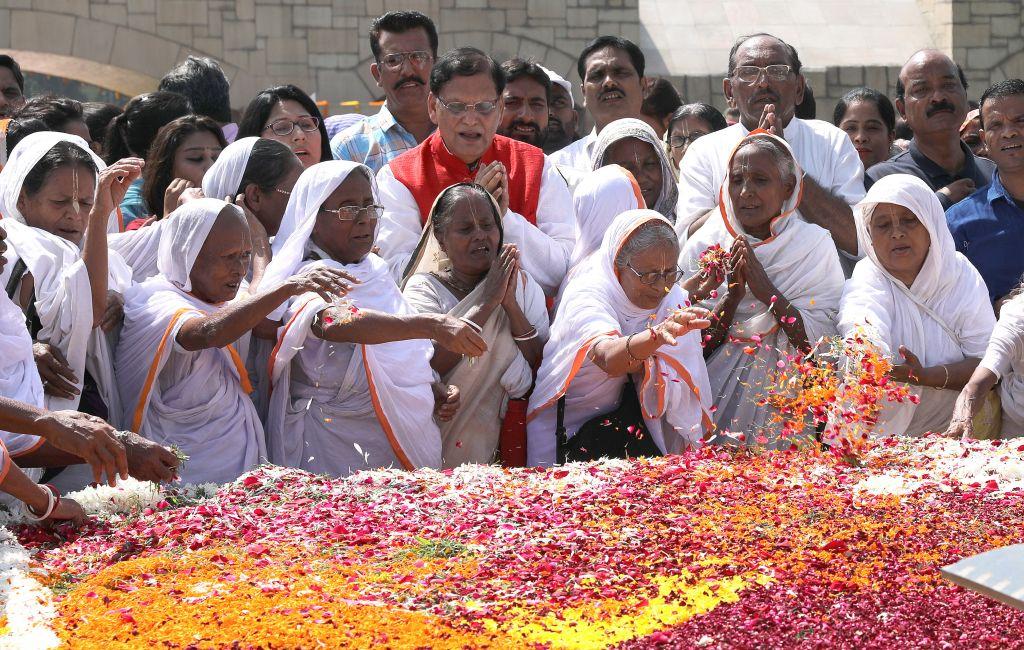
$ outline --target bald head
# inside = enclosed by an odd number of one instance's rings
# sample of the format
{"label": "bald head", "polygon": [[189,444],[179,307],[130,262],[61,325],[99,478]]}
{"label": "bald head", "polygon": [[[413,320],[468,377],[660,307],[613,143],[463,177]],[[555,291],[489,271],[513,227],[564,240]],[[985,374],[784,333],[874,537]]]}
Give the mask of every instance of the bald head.
{"label": "bald head", "polygon": [[937,50],[926,49],[917,52],[903,65],[898,78],[896,107],[913,130],[916,135],[959,133],[959,127],[967,113],[967,83],[961,68],[945,54]]}
{"label": "bald head", "polygon": [[800,73],[801,63],[795,49],[784,41],[770,34],[761,33],[741,37],[736,40],[730,52],[728,77],[723,80],[723,90],[726,97],[740,112],[740,120],[747,128],[752,130],[757,127],[767,106],[771,105],[776,116],[782,126],[786,126],[794,116],[795,108],[803,99],[804,81]]}

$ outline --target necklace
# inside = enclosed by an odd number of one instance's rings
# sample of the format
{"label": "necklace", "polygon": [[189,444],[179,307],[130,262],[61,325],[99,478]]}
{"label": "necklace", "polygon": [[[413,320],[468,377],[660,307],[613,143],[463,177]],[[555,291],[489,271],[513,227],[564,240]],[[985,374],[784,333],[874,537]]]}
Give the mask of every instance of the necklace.
{"label": "necklace", "polygon": [[441,277],[438,273],[432,273],[435,277],[456,289],[466,295],[472,292],[475,287],[470,287],[457,280],[451,270],[447,270],[445,273],[445,277]]}

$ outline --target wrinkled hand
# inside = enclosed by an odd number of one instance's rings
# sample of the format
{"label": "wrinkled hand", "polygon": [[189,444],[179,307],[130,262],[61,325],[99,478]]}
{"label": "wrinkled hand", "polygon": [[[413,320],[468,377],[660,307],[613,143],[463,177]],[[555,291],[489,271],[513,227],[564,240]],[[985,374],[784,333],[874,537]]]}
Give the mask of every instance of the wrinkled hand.
{"label": "wrinkled hand", "polygon": [[955,181],[937,191],[949,198],[951,203],[955,203],[965,198],[977,189],[973,180],[966,178]]}
{"label": "wrinkled hand", "polygon": [[731,246],[727,272],[727,297],[737,302],[745,295],[747,290],[746,267],[746,261],[741,251],[742,245],[738,238]]}
{"label": "wrinkled hand", "polygon": [[482,186],[492,195],[499,207],[499,215],[503,218],[509,208],[508,178],[504,165],[499,161],[494,161],[480,168],[474,180],[478,184]]}
{"label": "wrinkled hand", "polygon": [[124,315],[124,297],[119,293],[112,290],[108,290],[107,295],[107,306],[102,319],[100,323],[100,327],[103,332],[109,332],[122,323]]}
{"label": "wrinkled hand", "polygon": [[727,275],[717,268],[712,270],[700,270],[695,274],[686,280],[682,285],[687,292],[691,302],[703,302],[711,298],[713,293],[718,289],[727,278]]}
{"label": "wrinkled hand", "polygon": [[502,303],[507,292],[514,269],[518,253],[506,245],[498,254],[492,262],[491,267],[484,279],[483,293],[488,304],[497,306]]}
{"label": "wrinkled hand", "polygon": [[44,392],[53,396],[66,399],[72,399],[81,392],[77,386],[78,380],[61,351],[56,347],[44,342],[35,342],[33,346],[33,355],[43,384]]}
{"label": "wrinkled hand", "polygon": [[895,366],[890,370],[889,375],[893,380],[901,383],[918,384],[920,383],[924,369],[922,364],[916,355],[904,346],[900,346],[899,352],[905,362]]}
{"label": "wrinkled hand", "polygon": [[768,276],[763,266],[746,237],[740,235],[735,242],[742,260],[743,274],[748,288],[755,298],[766,304],[770,304],[772,296],[778,296],[778,291]]}
{"label": "wrinkled hand", "polygon": [[361,283],[358,279],[341,270],[320,265],[315,265],[293,276],[286,281],[294,296],[309,292],[314,292],[318,294],[329,303],[333,303],[336,298],[344,297],[351,289],[351,285]]}
{"label": "wrinkled hand", "polygon": [[129,187],[141,174],[145,162],[140,158],[134,158],[121,159],[100,173],[97,182],[92,213],[96,218],[105,219],[120,205]]}
{"label": "wrinkled hand", "polygon": [[264,226],[249,208],[245,202],[245,198],[244,194],[238,194],[233,200],[230,196],[223,199],[228,203],[235,205],[241,209],[250,229],[250,232],[254,240],[265,241],[269,241],[268,235]]}
{"label": "wrinkled hand", "polygon": [[182,203],[181,198],[184,191],[194,187],[190,180],[175,178],[168,186],[164,194],[163,215],[166,216],[178,208]]}
{"label": "wrinkled hand", "polygon": [[503,251],[503,255],[507,253],[512,262],[507,287],[500,304],[506,311],[518,307],[516,296],[521,271],[521,267],[518,248],[511,244],[506,244]]}
{"label": "wrinkled hand", "polygon": [[85,522],[87,516],[81,505],[72,499],[67,498],[62,496],[57,506],[46,522],[61,521],[70,521],[76,527]]}
{"label": "wrinkled hand", "polygon": [[474,357],[480,356],[487,350],[487,346],[483,339],[471,326],[457,318],[442,314],[437,316],[431,338],[443,347],[454,353]]}
{"label": "wrinkled hand", "polygon": [[694,330],[705,329],[711,325],[710,314],[708,310],[698,307],[688,307],[676,311],[652,329],[661,344],[677,345],[677,339]]}
{"label": "wrinkled hand", "polygon": [[128,473],[136,480],[156,482],[169,482],[175,479],[180,462],[177,457],[171,450],[132,432],[118,432],[118,438],[124,445],[127,459]]}
{"label": "wrinkled hand", "polygon": [[127,478],[129,470],[125,447],[116,437],[114,428],[99,417],[72,410],[48,412],[40,421],[40,428],[44,438],[55,447],[83,459],[92,469],[94,483],[106,483],[113,488],[117,477]]}
{"label": "wrinkled hand", "polygon": [[965,440],[973,437],[974,433],[973,426],[973,402],[978,398],[964,390],[959,395],[955,404],[953,414],[949,425],[945,433],[946,436]]}
{"label": "wrinkled hand", "polygon": [[456,414],[460,405],[460,392],[457,386],[453,385],[446,385],[442,383],[431,384],[435,399],[435,408],[434,412],[436,416],[440,421],[445,422],[450,421]]}

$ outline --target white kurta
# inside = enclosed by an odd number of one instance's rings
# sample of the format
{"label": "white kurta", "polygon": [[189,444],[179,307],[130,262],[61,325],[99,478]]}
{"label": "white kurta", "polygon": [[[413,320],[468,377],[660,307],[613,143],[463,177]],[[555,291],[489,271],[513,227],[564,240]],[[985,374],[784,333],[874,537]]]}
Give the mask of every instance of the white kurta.
{"label": "white kurta", "polygon": [[1002,306],[999,319],[993,331],[985,353],[979,365],[993,372],[1000,380],[998,388],[1003,410],[1003,438],[1024,436],[1024,295],[1019,295]]}
{"label": "white kurta", "polygon": [[[848,136],[832,124],[819,120],[803,120],[794,117],[784,131],[784,136],[801,168],[822,187],[852,207],[864,197],[863,166],[855,149]],[[689,147],[681,163],[676,228],[681,241],[686,241],[688,225],[718,204],[719,191],[725,178],[729,159],[734,148],[749,132],[742,124],[738,123],[727,128],[701,137]]]}
{"label": "white kurta", "polygon": [[[535,226],[518,213],[508,210],[503,219],[504,241],[520,248],[522,266],[541,287],[547,295],[554,295],[568,271],[569,258],[575,241],[575,225],[571,195],[564,180],[550,160],[546,158],[543,172]],[[381,204],[386,208],[380,223],[377,243],[396,280],[401,279],[422,233],[422,222],[419,208],[413,195],[407,187],[395,178],[390,166],[384,166],[376,177]]]}
{"label": "white kurta", "polygon": [[561,149],[549,155],[548,158],[553,164],[582,172],[587,172],[591,170],[592,153],[597,140],[597,132],[594,128],[590,133]]}

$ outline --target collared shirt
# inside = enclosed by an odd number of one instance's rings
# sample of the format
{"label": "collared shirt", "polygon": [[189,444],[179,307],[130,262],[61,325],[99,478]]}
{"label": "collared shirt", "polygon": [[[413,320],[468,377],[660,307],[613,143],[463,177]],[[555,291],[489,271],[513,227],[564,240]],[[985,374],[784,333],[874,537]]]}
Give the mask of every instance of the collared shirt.
{"label": "collared shirt", "polygon": [[331,141],[331,149],[336,160],[346,160],[363,163],[376,173],[390,161],[406,151],[415,147],[419,142],[392,116],[385,103],[377,114],[371,116],[336,135]]}
{"label": "collared shirt", "polygon": [[597,140],[596,128],[587,135],[571,143],[565,147],[549,155],[548,160],[559,167],[564,167],[584,172],[592,172],[591,155]]}
{"label": "collared shirt", "polygon": [[946,216],[956,247],[979,271],[987,286],[990,298],[994,302],[1009,293],[1021,280],[1024,269],[1024,210],[1017,204],[1002,185],[997,171],[992,177],[992,182],[976,191],[947,210]]}
{"label": "collared shirt", "polygon": [[[959,142],[965,156],[964,165],[954,176],[923,154],[916,145],[916,139],[912,139],[907,151],[901,153],[888,160],[872,166],[865,174],[865,185],[869,188],[877,180],[888,175],[901,173],[914,175],[927,183],[934,192],[958,180],[968,178],[974,181],[976,187],[980,188],[990,182],[995,168],[995,164],[986,159],[975,157],[965,143]],[[944,210],[948,209],[953,203],[943,194],[936,194]]]}

